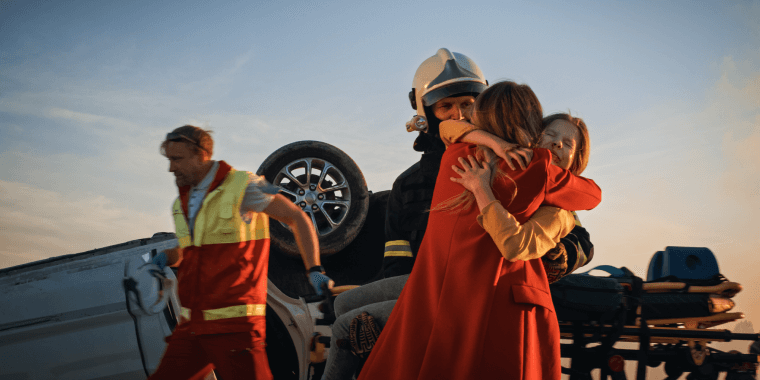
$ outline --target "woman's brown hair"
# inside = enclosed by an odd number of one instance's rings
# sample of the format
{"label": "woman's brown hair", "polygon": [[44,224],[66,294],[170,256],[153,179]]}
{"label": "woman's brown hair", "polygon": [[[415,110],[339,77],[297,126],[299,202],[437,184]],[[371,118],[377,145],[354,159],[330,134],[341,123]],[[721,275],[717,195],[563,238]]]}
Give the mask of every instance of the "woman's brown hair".
{"label": "woman's brown hair", "polygon": [[544,118],[542,130],[547,128],[552,122],[559,120],[564,120],[575,126],[579,130],[580,137],[573,160],[569,168],[570,172],[576,175],[580,175],[586,168],[589,160],[590,148],[590,140],[587,127],[583,119],[571,116],[569,113],[555,113]]}
{"label": "woman's brown hair", "polygon": [[515,143],[524,147],[530,148],[538,138],[542,130],[542,120],[543,114],[541,105],[535,94],[529,86],[509,81],[496,82],[478,96],[473,106],[473,120],[476,128],[486,131],[510,143]]}
{"label": "woman's brown hair", "polygon": [[[472,113],[472,121],[476,128],[490,133],[501,138],[507,142],[514,143],[527,148],[533,148],[542,130],[542,119],[543,113],[541,105],[535,94],[529,86],[509,81],[496,82],[478,96],[473,106]],[[474,202],[474,195],[466,190],[461,194],[442,202],[431,210],[444,210],[454,212],[469,209]],[[487,156],[492,173],[491,180],[491,186],[497,177],[511,180],[507,174],[499,169],[498,163],[500,159],[488,147],[478,146],[475,157],[482,162]]]}

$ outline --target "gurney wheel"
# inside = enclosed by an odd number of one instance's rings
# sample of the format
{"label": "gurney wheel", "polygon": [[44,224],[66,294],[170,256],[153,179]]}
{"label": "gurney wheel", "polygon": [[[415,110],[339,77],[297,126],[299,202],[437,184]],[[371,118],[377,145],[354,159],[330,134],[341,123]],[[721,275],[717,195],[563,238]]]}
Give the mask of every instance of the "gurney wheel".
{"label": "gurney wheel", "polygon": [[727,375],[726,380],[755,380],[756,378],[757,377],[752,374],[748,373],[743,373],[729,372]]}
{"label": "gurney wheel", "polygon": [[666,361],[665,364],[665,372],[668,376],[668,378],[677,379],[683,374],[684,370],[683,365],[682,367],[679,363],[672,361]]}
{"label": "gurney wheel", "polygon": [[688,380],[717,380],[719,373],[715,369],[712,364],[708,364],[710,363],[700,366],[694,371],[690,373],[687,377]]}
{"label": "gurney wheel", "polygon": [[689,340],[688,344],[690,351],[692,361],[694,365],[699,366],[703,365],[706,358],[709,354],[706,343],[699,341],[695,341]]}

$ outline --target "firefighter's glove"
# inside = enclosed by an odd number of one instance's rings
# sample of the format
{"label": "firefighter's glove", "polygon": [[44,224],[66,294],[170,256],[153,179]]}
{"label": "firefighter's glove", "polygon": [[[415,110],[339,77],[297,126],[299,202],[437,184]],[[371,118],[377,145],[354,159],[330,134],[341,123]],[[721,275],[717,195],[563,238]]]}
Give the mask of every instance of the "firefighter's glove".
{"label": "firefighter's glove", "polygon": [[168,259],[165,251],[162,251],[156,255],[152,260],[151,263],[157,266],[163,271],[164,269],[167,265]]}
{"label": "firefighter's glove", "polygon": [[556,247],[547,252],[542,258],[542,263],[545,269],[549,284],[553,283],[565,276],[568,268],[567,261],[567,252],[563,244],[559,243]]}
{"label": "firefighter's glove", "polygon": [[314,271],[309,273],[309,278],[311,283],[315,290],[317,295],[321,297],[324,293],[322,287],[331,288],[334,283],[330,278],[323,273]]}
{"label": "firefighter's glove", "polygon": [[362,359],[366,359],[376,343],[381,331],[379,326],[373,317],[366,312],[363,312],[353,319],[349,327],[349,340],[352,352],[358,357]]}

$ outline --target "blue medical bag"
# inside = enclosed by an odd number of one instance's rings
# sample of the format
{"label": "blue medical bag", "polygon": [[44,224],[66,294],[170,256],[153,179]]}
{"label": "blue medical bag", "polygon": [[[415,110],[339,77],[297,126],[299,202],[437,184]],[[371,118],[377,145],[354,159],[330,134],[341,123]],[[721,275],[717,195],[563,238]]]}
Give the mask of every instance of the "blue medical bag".
{"label": "blue medical bag", "polygon": [[708,248],[700,247],[681,247],[667,246],[664,251],[659,251],[655,253],[650,261],[647,276],[647,281],[652,281],[669,276],[674,276],[680,279],[695,279],[707,280],[720,273],[715,256]]}

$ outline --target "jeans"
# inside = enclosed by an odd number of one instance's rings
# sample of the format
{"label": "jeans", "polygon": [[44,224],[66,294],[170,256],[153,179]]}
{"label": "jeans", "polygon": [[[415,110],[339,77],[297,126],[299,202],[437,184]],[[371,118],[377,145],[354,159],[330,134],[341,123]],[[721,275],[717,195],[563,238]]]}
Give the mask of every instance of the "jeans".
{"label": "jeans", "polygon": [[332,337],[325,369],[322,380],[351,380],[360,363],[360,359],[347,349],[338,347],[337,340],[349,338],[349,327],[352,320],[365,311],[373,317],[381,329],[384,327],[401,292],[409,276],[403,275],[384,279],[356,288],[341,294],[335,300],[334,307],[337,319],[332,327]]}

